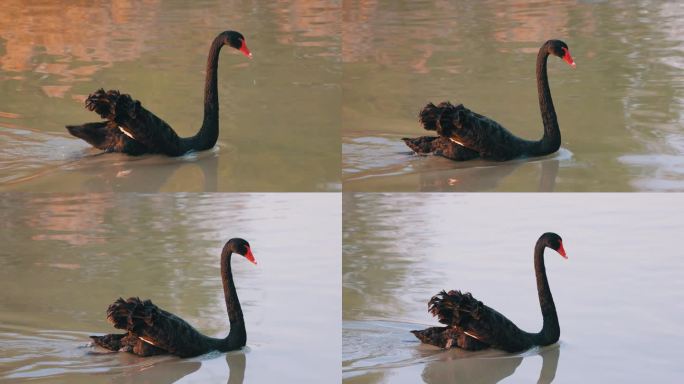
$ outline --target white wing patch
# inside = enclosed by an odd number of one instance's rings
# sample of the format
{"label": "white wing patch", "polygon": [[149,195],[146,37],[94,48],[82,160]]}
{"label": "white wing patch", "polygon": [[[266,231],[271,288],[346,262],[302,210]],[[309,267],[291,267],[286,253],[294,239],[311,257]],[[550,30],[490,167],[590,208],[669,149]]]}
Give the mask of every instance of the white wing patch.
{"label": "white wing patch", "polygon": [[124,127],[118,126],[119,130],[127,136],[134,140],[135,140],[135,137],[130,133],[123,128]]}
{"label": "white wing patch", "polygon": [[478,340],[482,341],[481,340],[480,338],[466,331],[464,331],[464,334],[477,340]]}
{"label": "white wing patch", "polygon": [[147,343],[151,345],[156,346],[156,344],[152,342],[153,341],[147,339],[143,337],[138,337],[142,340]]}
{"label": "white wing patch", "polygon": [[[449,136],[449,140],[457,144],[465,147],[462,143],[450,137]],[[120,128],[121,130],[121,127]]]}

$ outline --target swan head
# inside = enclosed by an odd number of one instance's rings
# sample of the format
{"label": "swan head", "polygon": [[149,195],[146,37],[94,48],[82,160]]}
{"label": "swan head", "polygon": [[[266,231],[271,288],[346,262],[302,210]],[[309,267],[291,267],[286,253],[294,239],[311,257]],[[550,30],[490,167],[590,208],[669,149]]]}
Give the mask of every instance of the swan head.
{"label": "swan head", "polygon": [[252,255],[250,244],[246,240],[239,238],[233,238],[228,241],[224,247],[224,251],[228,250],[229,251],[244,256],[247,260],[256,265],[257,263],[255,259],[253,253]]}
{"label": "swan head", "polygon": [[546,44],[549,53],[559,57],[560,58],[572,67],[575,68],[576,64],[573,59],[569,51],[569,49],[566,43],[560,40],[549,40]]}
{"label": "swan head", "polygon": [[552,249],[559,253],[562,257],[567,259],[567,256],[563,246],[562,239],[560,236],[554,233],[549,232],[542,235],[539,240],[543,245]]}
{"label": "swan head", "polygon": [[240,32],[234,31],[226,31],[221,34],[224,38],[224,44],[228,45],[233,48],[238,50],[248,57],[252,59],[252,55],[246,44],[244,36]]}

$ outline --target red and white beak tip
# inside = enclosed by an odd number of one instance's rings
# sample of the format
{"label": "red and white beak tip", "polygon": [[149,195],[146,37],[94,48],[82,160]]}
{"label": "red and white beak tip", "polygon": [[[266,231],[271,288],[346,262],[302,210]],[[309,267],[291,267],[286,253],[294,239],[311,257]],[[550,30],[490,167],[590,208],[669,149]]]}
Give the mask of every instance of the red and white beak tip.
{"label": "red and white beak tip", "polygon": [[243,40],[242,45],[239,49],[239,51],[243,53],[246,56],[251,59],[252,58],[252,54],[248,48],[245,42]]}
{"label": "red and white beak tip", "polygon": [[576,64],[573,59],[568,49],[567,48],[563,48],[564,53],[565,53],[563,57],[562,58],[565,62],[569,64],[572,68],[576,68]]}

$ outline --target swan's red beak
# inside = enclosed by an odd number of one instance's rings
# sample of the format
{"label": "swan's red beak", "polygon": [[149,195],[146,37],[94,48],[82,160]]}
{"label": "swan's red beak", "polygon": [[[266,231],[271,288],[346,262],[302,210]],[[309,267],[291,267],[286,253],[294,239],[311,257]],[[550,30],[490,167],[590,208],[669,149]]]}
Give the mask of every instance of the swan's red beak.
{"label": "swan's red beak", "polygon": [[241,52],[246,56],[251,59],[252,57],[252,55],[245,42],[242,39],[242,44],[239,50]]}
{"label": "swan's red beak", "polygon": [[568,258],[565,251],[563,245],[561,240],[561,242],[559,248],[558,247],[557,251],[562,257],[566,259]]}
{"label": "swan's red beak", "polygon": [[568,49],[564,47],[563,46],[564,55],[562,58],[564,61],[568,63],[571,67],[576,68],[576,64],[573,59]]}
{"label": "swan's red beak", "polygon": [[251,251],[251,248],[247,247],[247,252],[244,256],[246,259],[256,265],[257,265],[257,263],[254,257],[254,256]]}

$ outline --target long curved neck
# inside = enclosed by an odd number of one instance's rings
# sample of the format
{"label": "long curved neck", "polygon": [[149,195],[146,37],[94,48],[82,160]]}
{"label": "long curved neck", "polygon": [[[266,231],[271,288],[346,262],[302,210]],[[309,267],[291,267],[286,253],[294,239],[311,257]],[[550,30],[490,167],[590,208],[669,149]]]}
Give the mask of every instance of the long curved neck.
{"label": "long curved neck", "polygon": [[545,246],[542,242],[538,242],[535,248],[534,261],[535,270],[538,293],[541,310],[543,318],[543,326],[541,331],[534,335],[535,340],[537,345],[548,345],[556,342],[559,338],[560,334],[560,330],[557,313],[547,278],[544,262],[544,252]]}
{"label": "long curved neck", "polygon": [[544,134],[541,140],[537,141],[534,150],[534,155],[545,155],[557,151],[561,143],[561,136],[550,90],[547,73],[547,67],[548,49],[546,44],[540,48],[537,58],[536,65],[536,74],[539,102],[541,115],[544,127]]}
{"label": "long curved neck", "polygon": [[221,274],[225,299],[230,325],[230,331],[227,337],[221,340],[219,350],[232,350],[240,347],[246,345],[246,329],[243,314],[234,283],[232,273],[231,261],[232,253],[229,249],[224,249],[221,258]]}
{"label": "long curved neck", "polygon": [[206,150],[212,148],[215,144],[218,138],[219,128],[219,103],[218,98],[217,75],[218,63],[220,50],[224,44],[224,38],[219,35],[212,43],[208,56],[206,70],[205,88],[204,109],[204,116],[202,125],[198,133],[189,139],[188,144],[188,150]]}

